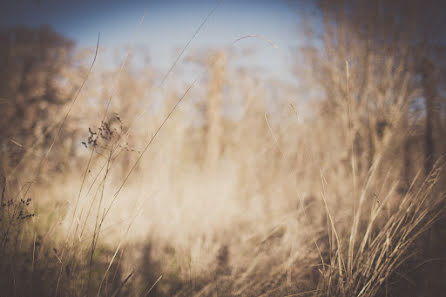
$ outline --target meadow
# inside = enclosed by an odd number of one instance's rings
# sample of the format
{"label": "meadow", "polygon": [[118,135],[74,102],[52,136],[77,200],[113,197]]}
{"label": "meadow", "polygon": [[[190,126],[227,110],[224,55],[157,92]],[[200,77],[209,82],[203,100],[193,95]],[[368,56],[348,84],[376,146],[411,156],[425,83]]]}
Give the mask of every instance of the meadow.
{"label": "meadow", "polygon": [[[181,57],[198,69],[196,79],[189,83],[163,83],[164,77],[173,73],[159,73],[148,64],[141,66],[131,61],[142,61],[129,49],[123,52],[123,62],[116,67],[98,67],[95,60],[108,50],[99,44],[94,48],[76,49],[70,40],[49,28],[16,27],[1,32],[0,117],[0,178],[0,297],[23,296],[440,296],[445,289],[446,261],[444,153],[445,106],[441,90],[444,80],[442,59],[430,60],[426,52],[402,48],[398,42],[389,46],[366,41],[360,33],[349,39],[351,24],[340,23],[335,34],[326,29],[323,46],[309,43],[294,57],[299,85],[263,79],[248,68],[234,66],[234,52],[228,49],[203,49],[200,54]],[[324,28],[335,26],[327,21]]]}

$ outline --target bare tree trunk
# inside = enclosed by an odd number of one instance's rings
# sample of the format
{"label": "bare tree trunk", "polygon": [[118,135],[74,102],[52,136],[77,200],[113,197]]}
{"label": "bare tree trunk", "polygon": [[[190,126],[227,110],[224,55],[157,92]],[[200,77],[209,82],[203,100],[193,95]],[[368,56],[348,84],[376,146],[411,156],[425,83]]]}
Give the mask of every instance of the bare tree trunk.
{"label": "bare tree trunk", "polygon": [[402,116],[404,117],[402,121],[403,121],[402,126],[403,133],[404,133],[402,142],[403,148],[403,162],[402,171],[403,169],[402,175],[403,183],[404,183],[400,188],[401,191],[405,193],[407,191],[411,181],[411,158],[410,160],[411,138],[412,136],[410,135],[408,119],[408,114],[407,112]]}
{"label": "bare tree trunk", "polygon": [[[439,110],[437,107],[437,84],[435,76],[435,69],[433,64],[428,58],[424,58],[422,64],[421,70],[422,74],[422,86],[425,99],[426,109],[425,143],[425,153],[424,168],[426,176],[432,171],[435,160],[435,125]],[[444,226],[444,219],[436,223],[429,231],[427,242],[427,249],[426,253],[427,259],[434,259],[442,257],[442,251],[441,247],[444,243],[440,231]],[[431,274],[432,278],[426,278],[425,288],[425,292],[429,292],[433,296],[438,296],[444,286],[440,276],[444,267],[437,261],[428,264],[426,268]]]}
{"label": "bare tree trunk", "polygon": [[3,168],[0,168],[0,171],[1,193],[0,208],[4,206],[5,202],[6,186],[6,176],[3,171]]}
{"label": "bare tree trunk", "polygon": [[206,117],[207,115],[207,142],[206,163],[210,168],[214,167],[221,154],[221,141],[223,134],[223,129],[221,117],[221,106],[223,86],[226,78],[225,67],[226,69],[226,57],[223,52],[219,52],[214,55],[210,65],[212,71],[207,102]]}
{"label": "bare tree trunk", "polygon": [[424,58],[422,64],[422,86],[425,99],[426,111],[425,141],[425,153],[424,166],[425,174],[428,175],[433,168],[435,157],[435,145],[434,134],[436,114],[437,112],[436,106],[437,88],[436,84],[434,71],[434,67],[432,63],[428,58]]}

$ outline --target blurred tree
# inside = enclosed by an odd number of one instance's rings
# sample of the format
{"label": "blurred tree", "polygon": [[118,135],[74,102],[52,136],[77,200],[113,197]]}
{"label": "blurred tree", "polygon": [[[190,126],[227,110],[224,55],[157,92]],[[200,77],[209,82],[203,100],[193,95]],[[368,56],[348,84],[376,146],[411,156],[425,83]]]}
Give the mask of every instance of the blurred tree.
{"label": "blurred tree", "polygon": [[[0,32],[0,124],[2,128],[0,132],[0,146],[1,150],[0,171],[4,187],[9,184],[10,191],[14,191],[14,181],[22,171],[34,172],[31,163],[26,161],[31,158],[40,161],[53,140],[53,136],[56,131],[56,121],[60,119],[61,108],[73,95],[75,89],[68,85],[68,78],[66,73],[74,46],[73,42],[55,32],[48,25],[36,29],[23,26],[19,26]],[[54,166],[61,161],[62,155],[53,152],[50,159],[50,166]],[[67,152],[63,149],[58,149],[58,153],[63,155]],[[65,128],[63,132],[67,134],[70,128]],[[64,148],[71,150],[70,144]]]}
{"label": "blurred tree", "polygon": [[[304,47],[304,56],[317,85],[323,90],[322,112],[329,122],[339,123],[339,136],[343,140],[348,162],[352,160],[352,170],[366,178],[369,169],[376,160],[382,160],[385,156],[393,168],[397,167],[404,181],[400,189],[406,192],[409,184],[418,169],[423,167],[426,176],[432,170],[436,159],[445,152],[444,131],[443,123],[445,98],[440,97],[446,86],[445,74],[446,66],[446,2],[438,0],[421,1],[417,0],[372,1],[368,0],[322,0],[318,2],[321,22],[312,27],[308,26],[307,30],[312,46]],[[427,277],[428,281],[419,288],[435,297],[442,292],[441,283],[436,276],[441,275],[446,267],[433,264]],[[438,234],[438,225],[431,232],[436,233],[430,241],[426,258],[440,257],[439,249],[443,244]],[[419,164],[416,163],[420,156],[423,161]],[[385,151],[393,153],[383,156]]]}
{"label": "blurred tree", "polygon": [[[343,119],[343,129],[346,133],[346,143],[356,155],[358,162],[362,159],[368,159],[367,164],[357,164],[359,171],[362,167],[366,173],[385,145],[400,143],[412,143],[411,139],[414,135],[394,134],[413,122],[414,117],[409,114],[419,110],[413,107],[423,101],[425,120],[424,139],[424,167],[427,174],[432,168],[435,157],[439,155],[438,150],[444,150],[439,142],[442,129],[440,115],[441,104],[438,90],[445,87],[444,73],[446,68],[446,33],[441,29],[446,27],[445,2],[436,0],[424,1],[415,0],[377,1],[323,0],[318,2],[323,22],[307,31],[313,45],[303,48],[307,63],[327,99],[323,102],[323,113]],[[404,156],[405,172],[409,171],[409,145],[405,145]],[[320,32],[319,36],[313,32]]]}

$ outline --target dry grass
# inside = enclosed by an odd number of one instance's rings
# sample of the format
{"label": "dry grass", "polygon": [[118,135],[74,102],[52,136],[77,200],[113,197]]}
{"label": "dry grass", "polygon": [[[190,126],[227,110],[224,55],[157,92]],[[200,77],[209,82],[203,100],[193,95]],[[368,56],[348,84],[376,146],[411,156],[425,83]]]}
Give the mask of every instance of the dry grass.
{"label": "dry grass", "polygon": [[[38,173],[48,179],[36,180],[25,197],[20,190],[16,196],[6,193],[6,181],[3,185],[0,232],[0,276],[1,296],[389,296],[404,295],[406,285],[411,290],[426,290],[425,282],[417,280],[419,267],[437,260],[424,252],[442,244],[441,235],[424,242],[423,238],[444,216],[445,201],[443,164],[441,157],[429,175],[423,175],[423,150],[415,143],[403,157],[398,153],[404,146],[405,136],[420,139],[424,133],[418,128],[424,119],[412,117],[410,126],[404,120],[409,102],[394,96],[396,106],[388,112],[384,97],[376,110],[366,103],[355,105],[349,97],[361,88],[359,73],[352,69],[334,84],[332,98],[308,102],[291,102],[267,95],[272,86],[230,67],[231,56],[219,50],[205,67],[208,81],[179,92],[167,85],[161,90],[147,86],[154,76],[161,76],[148,69],[135,74],[128,65],[113,73],[104,71],[72,68],[73,86],[85,85],[70,113],[74,115],[66,125],[82,129],[81,137],[72,136],[75,147],[73,155],[57,159],[69,169],[57,172],[48,165],[47,171]],[[15,170],[4,175],[9,179],[14,175],[19,186],[30,176]],[[412,171],[403,176],[405,157],[413,162]],[[65,139],[59,132],[54,148],[63,148]],[[403,87],[387,84],[387,92],[400,92]],[[159,108],[140,113],[148,101]],[[36,163],[30,156],[23,164],[34,168]],[[376,124],[384,118],[387,125],[379,130]],[[236,110],[237,116],[224,114],[225,109]],[[295,89],[290,88],[289,96],[299,96]],[[369,92],[379,84],[372,79]],[[157,91],[163,99],[154,102]],[[362,122],[365,114],[371,122]],[[327,112],[327,105],[336,106]]]}

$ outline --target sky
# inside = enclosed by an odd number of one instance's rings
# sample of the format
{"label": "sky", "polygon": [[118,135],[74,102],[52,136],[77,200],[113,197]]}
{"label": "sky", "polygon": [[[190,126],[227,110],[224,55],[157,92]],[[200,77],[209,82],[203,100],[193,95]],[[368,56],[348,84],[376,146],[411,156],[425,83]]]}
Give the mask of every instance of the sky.
{"label": "sky", "polygon": [[[190,1],[172,0],[136,0],[132,1],[104,0],[7,0],[3,0],[0,16],[0,26],[5,27],[17,24],[23,24],[34,26],[49,24],[57,31],[74,40],[78,47],[95,47],[98,32],[101,34],[101,46],[110,49],[122,48],[126,45],[133,44],[138,46],[142,45],[148,49],[152,65],[161,71],[169,69],[180,49],[189,41],[208,14],[217,6],[214,12],[191,42],[185,56],[198,49],[221,48],[240,50],[248,48],[255,49],[255,53],[248,57],[239,58],[236,63],[261,70],[269,78],[275,79],[294,80],[291,70],[293,56],[292,53],[301,42],[297,9],[302,6],[303,1],[271,0],[194,0]],[[243,39],[233,44],[239,37],[254,35],[262,37]],[[145,11],[144,22],[140,24]],[[270,40],[274,45],[265,40]]]}

